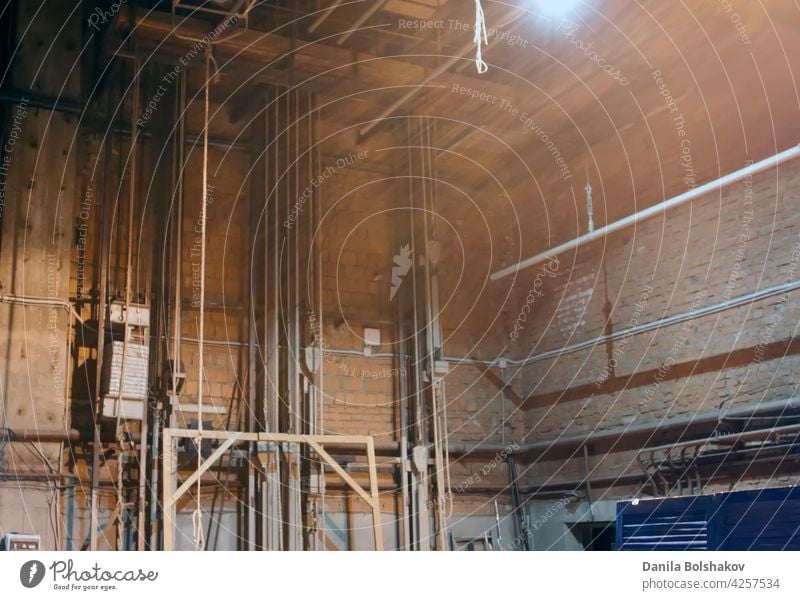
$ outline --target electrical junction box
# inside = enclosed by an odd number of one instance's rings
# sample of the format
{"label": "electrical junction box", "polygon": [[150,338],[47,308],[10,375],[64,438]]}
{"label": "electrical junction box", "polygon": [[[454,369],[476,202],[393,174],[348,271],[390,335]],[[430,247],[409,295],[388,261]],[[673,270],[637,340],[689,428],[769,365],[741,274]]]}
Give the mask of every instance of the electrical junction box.
{"label": "electrical junction box", "polygon": [[39,535],[20,533],[9,533],[4,536],[0,542],[0,551],[40,551],[41,540]]}
{"label": "electrical junction box", "polygon": [[377,328],[373,328],[365,327],[363,330],[363,337],[365,345],[375,347],[379,347],[381,344],[381,330]]}
{"label": "electrical junction box", "polygon": [[148,306],[139,304],[130,304],[127,313],[125,303],[117,301],[110,304],[109,309],[109,318],[112,324],[115,323],[122,324],[126,323],[126,313],[127,315],[127,325],[141,327],[149,327],[150,323],[150,312]]}

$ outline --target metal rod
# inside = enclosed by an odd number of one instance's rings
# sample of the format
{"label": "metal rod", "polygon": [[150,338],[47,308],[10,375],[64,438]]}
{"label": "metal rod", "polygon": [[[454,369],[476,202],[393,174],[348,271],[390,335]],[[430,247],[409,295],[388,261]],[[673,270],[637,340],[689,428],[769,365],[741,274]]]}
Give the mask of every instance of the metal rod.
{"label": "metal rod", "polygon": [[697,309],[693,309],[624,329],[612,333],[559,348],[547,351],[519,360],[506,359],[510,364],[519,365],[526,365],[601,345],[608,341],[616,340],[678,324],[757,302],[778,295],[785,294],[800,288],[800,279],[787,283],[769,287],[758,291],[749,293]]}
{"label": "metal rod", "polygon": [[496,280],[513,274],[523,269],[540,263],[562,253],[574,249],[645,220],[661,214],[671,209],[696,199],[714,191],[720,190],[735,183],[800,156],[800,144],[756,163],[747,166],[722,177],[692,189],[679,195],[588,233],[524,260],[516,264],[504,268],[490,275],[490,280]]}
{"label": "metal rod", "polygon": [[[105,336],[105,325],[107,314],[108,287],[111,234],[110,212],[109,208],[111,204],[108,194],[112,154],[111,140],[105,146],[103,186],[103,201],[101,207],[100,275],[99,280],[98,328],[95,387],[95,406],[93,412],[92,480],[90,499],[90,550],[97,550],[99,526],[98,513],[101,456],[103,451],[102,446],[100,421],[102,413],[102,399],[100,395]],[[113,99],[110,90],[107,97],[107,114],[116,114],[111,111]]]}

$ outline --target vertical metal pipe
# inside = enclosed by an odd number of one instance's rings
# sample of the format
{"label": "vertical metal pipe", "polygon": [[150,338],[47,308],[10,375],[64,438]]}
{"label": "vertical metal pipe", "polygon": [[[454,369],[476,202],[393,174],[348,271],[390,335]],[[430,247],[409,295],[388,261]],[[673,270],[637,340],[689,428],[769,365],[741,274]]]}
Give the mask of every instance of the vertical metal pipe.
{"label": "vertical metal pipe", "polygon": [[[322,221],[322,215],[324,215],[322,185],[316,189],[316,201],[315,238],[317,246],[315,252],[317,264],[317,279],[316,283],[318,292],[317,303],[317,319],[319,335],[320,357],[320,364],[318,380],[319,403],[317,417],[317,434],[325,434],[324,419],[325,389],[324,384],[324,370],[325,366],[324,349],[324,330],[325,322],[324,317],[323,252],[322,241],[320,233]],[[321,149],[318,141],[321,136],[321,111],[318,107],[318,99],[315,94],[314,99],[315,116],[314,127],[314,170],[311,175],[315,176],[321,172]],[[320,464],[320,520],[322,524],[322,533],[321,537],[322,549],[325,550],[326,501],[325,503],[326,486],[324,466]]]}
{"label": "vertical metal pipe", "polygon": [[513,455],[508,455],[507,462],[509,469],[510,483],[513,507],[515,517],[517,539],[521,539],[524,551],[530,551],[530,546],[529,533],[526,525],[526,521],[524,513],[525,506],[522,502],[519,490],[516,466],[516,461]]}
{"label": "vertical metal pipe", "polygon": [[[179,100],[178,151],[177,206],[175,226],[175,244],[174,267],[175,271],[174,308],[174,325],[173,356],[174,364],[172,370],[172,392],[177,399],[178,379],[177,374],[181,368],[182,332],[182,264],[183,252],[182,231],[185,196],[184,189],[184,177],[187,159],[185,154],[186,138],[186,96],[187,78],[185,70],[180,74]],[[170,427],[177,427],[174,411],[170,411]]]}
{"label": "vertical metal pipe", "polygon": [[[102,366],[105,343],[105,330],[107,314],[106,307],[108,296],[110,242],[111,235],[110,210],[111,203],[108,194],[112,156],[111,140],[107,140],[105,148],[103,191],[103,201],[100,208],[101,213],[100,234],[101,239],[100,246],[99,300],[97,310],[98,331],[97,342],[94,419],[93,430],[92,481],[90,497],[90,550],[96,551],[98,547],[99,519],[98,520],[101,458],[102,448],[100,420],[102,415],[102,399],[100,395]],[[107,115],[112,115],[113,97],[110,89],[108,95]]]}
{"label": "vertical metal pipe", "polygon": [[159,461],[159,444],[161,423],[160,412],[157,408],[154,413],[153,428],[151,435],[151,464],[150,501],[151,505],[150,510],[150,550],[156,550],[159,548],[158,543],[158,508],[159,504],[158,499]]}
{"label": "vertical metal pipe", "polygon": [[411,269],[412,279],[412,296],[414,351],[415,391],[415,444],[425,444],[427,440],[424,434],[425,426],[423,417],[422,394],[422,383],[421,352],[419,340],[418,288],[417,281],[417,257],[418,248],[416,244],[415,227],[416,208],[414,201],[414,179],[411,144],[410,123],[409,126],[409,177],[410,187],[409,191],[410,221],[410,232],[413,264]]}
{"label": "vertical metal pipe", "polygon": [[[126,243],[125,290],[125,311],[123,325],[123,344],[120,368],[119,385],[116,401],[117,478],[116,483],[117,505],[116,509],[118,522],[117,533],[117,549],[123,549],[127,509],[125,503],[123,472],[126,460],[125,444],[122,415],[122,406],[125,377],[125,367],[129,338],[128,318],[130,314],[131,294],[131,281],[134,223],[134,211],[136,195],[136,172],[137,168],[138,136],[137,126],[140,84],[140,68],[138,56],[134,56],[133,65],[133,86],[131,108],[130,156],[128,209]],[[145,524],[137,520],[137,526]],[[145,401],[143,410],[147,410]],[[147,443],[145,437],[143,445]]]}
{"label": "vertical metal pipe", "polygon": [[434,366],[437,336],[433,334],[435,326],[434,320],[430,250],[431,238],[429,231],[429,215],[433,213],[432,204],[432,176],[430,128],[430,121],[427,116],[419,118],[420,126],[420,138],[419,142],[421,169],[424,267],[425,318],[425,342],[426,348],[425,365],[430,383],[431,397],[435,473],[432,480],[436,488],[436,509],[435,513],[437,528],[437,548],[441,550],[446,549],[446,523],[444,486],[442,482],[444,478],[444,463],[441,433],[441,415],[443,410],[442,383],[436,378]]}
{"label": "vertical metal pipe", "polygon": [[[409,164],[410,188],[409,200],[410,206],[410,224],[411,244],[413,249],[412,284],[413,329],[414,339],[415,401],[415,425],[414,446],[427,448],[429,440],[429,433],[426,421],[424,375],[425,368],[422,345],[420,340],[421,318],[419,313],[420,291],[418,279],[418,261],[420,254],[420,248],[417,244],[416,228],[417,224],[417,207],[414,200],[414,192],[415,178],[411,150],[412,138],[409,132]],[[415,500],[415,525],[416,531],[415,540],[419,550],[430,550],[428,504],[428,487],[430,483],[427,463],[421,472],[412,477],[413,496]]]}
{"label": "vertical metal pipe", "polygon": [[[142,409],[142,420],[140,434],[138,480],[137,524],[136,528],[137,550],[144,551],[146,547],[147,535],[146,507],[147,495],[147,468],[148,462],[149,412],[150,405],[149,400],[150,394],[146,394]],[[147,277],[145,283],[145,298],[148,303],[151,297],[151,289],[152,269],[148,258]],[[137,93],[136,112],[134,113],[132,126],[135,132],[138,115],[138,95]],[[158,354],[157,349],[160,343],[160,335],[156,335],[156,355]],[[131,176],[136,177],[135,170]],[[138,267],[137,269],[137,282],[138,280]],[[149,344],[149,339],[144,341]],[[140,68],[137,61],[137,69]],[[139,76],[137,70],[137,81]]]}
{"label": "vertical metal pipe", "polygon": [[[272,307],[269,327],[271,371],[270,380],[270,405],[268,411],[268,431],[277,432],[281,430],[280,416],[281,372],[280,345],[281,341],[280,328],[280,292],[281,258],[280,254],[281,244],[280,213],[279,199],[280,193],[280,154],[282,141],[280,135],[281,111],[280,98],[276,89],[273,99],[273,118],[271,159],[272,165],[272,187],[271,191],[272,215],[271,263],[272,267],[270,296]],[[276,522],[282,523],[280,516],[276,515]]]}
{"label": "vertical metal pipe", "polygon": [[[293,267],[291,271],[292,280],[292,301],[290,314],[292,322],[292,355],[290,359],[293,390],[292,401],[294,416],[294,433],[303,434],[302,416],[305,412],[302,407],[304,396],[303,391],[300,386],[299,358],[300,346],[300,305],[301,301],[299,284],[301,279],[299,256],[302,220],[298,220],[293,229],[294,233],[292,243]],[[294,114],[290,122],[294,129],[294,152],[290,154],[293,164],[293,184],[290,188],[291,192],[287,200],[287,207],[294,205],[299,184],[300,150],[300,91],[295,87],[293,92],[294,100]],[[295,514],[293,537],[295,550],[303,550],[302,498],[301,457],[299,447],[295,457],[297,467],[295,485],[293,492],[293,503]]]}
{"label": "vertical metal pipe", "polygon": [[252,551],[256,550],[256,521],[254,517],[256,502],[256,470],[250,460],[248,464],[247,488],[248,500],[247,505],[248,509],[247,530],[247,538],[248,550]]}
{"label": "vertical metal pipe", "polygon": [[592,498],[593,494],[591,484],[591,473],[589,459],[589,453],[588,446],[584,444],[582,448],[584,461],[585,475],[586,479],[585,483],[586,485],[586,489],[587,501],[590,506],[591,511]]}

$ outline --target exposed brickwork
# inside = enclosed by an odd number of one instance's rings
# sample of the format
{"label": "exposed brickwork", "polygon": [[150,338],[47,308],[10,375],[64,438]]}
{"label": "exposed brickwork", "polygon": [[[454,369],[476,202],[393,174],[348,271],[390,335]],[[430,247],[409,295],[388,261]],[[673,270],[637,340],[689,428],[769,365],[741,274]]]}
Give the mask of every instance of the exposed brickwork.
{"label": "exposed brickwork", "polygon": [[[532,326],[525,331],[527,347],[534,354],[685,311],[691,311],[765,288],[794,281],[800,277],[800,218],[797,209],[800,192],[800,163],[795,161],[747,180],[675,210],[559,258],[568,267],[549,280]],[[796,372],[800,362],[798,355],[767,357],[764,350],[769,344],[794,337],[800,312],[794,292],[602,345],[526,366],[517,374],[528,396],[550,393],[545,404],[524,412],[529,441],[706,410],[721,406],[796,396]],[[558,402],[558,392],[581,385],[597,385],[610,376],[619,377],[654,369],[652,381],[610,393],[582,394],[579,398]],[[701,364],[704,358],[743,349],[751,359],[732,368],[698,374],[669,372],[685,362]],[[544,464],[542,474],[552,472],[555,464]],[[605,316],[610,305],[611,326],[607,328]],[[535,267],[521,273],[521,279],[533,274]]]}

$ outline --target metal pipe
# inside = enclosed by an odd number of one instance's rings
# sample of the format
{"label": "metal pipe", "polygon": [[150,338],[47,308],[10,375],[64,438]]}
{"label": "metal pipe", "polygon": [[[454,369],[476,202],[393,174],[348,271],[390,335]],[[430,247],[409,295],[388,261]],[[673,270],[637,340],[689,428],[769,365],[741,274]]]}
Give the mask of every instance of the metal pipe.
{"label": "metal pipe", "polygon": [[[303,434],[303,407],[306,398],[300,383],[299,354],[301,345],[300,328],[300,284],[301,274],[299,270],[302,235],[299,221],[296,227],[291,229],[292,255],[292,282],[289,291],[291,300],[290,309],[290,317],[292,325],[292,355],[289,360],[292,383],[292,403],[294,408],[293,431],[298,434]],[[289,122],[294,129],[293,151],[289,155],[292,159],[293,181],[289,181],[290,196],[287,197],[287,206],[291,198],[296,198],[300,180],[300,119],[301,109],[299,88],[293,91],[294,100]],[[293,503],[292,544],[290,548],[296,550],[304,550],[304,524],[302,518],[302,480],[298,474],[291,489]],[[298,470],[302,468],[302,456],[299,450],[296,455]],[[293,44],[295,40],[295,31],[293,28],[292,36]],[[295,72],[292,68],[292,79]]]}
{"label": "metal pipe", "polygon": [[[314,238],[316,243],[315,258],[317,265],[317,325],[319,333],[319,347],[324,348],[324,307],[323,246],[320,231],[322,226],[323,204],[324,197],[322,191],[324,186],[319,186],[316,191],[317,196],[315,213]],[[313,97],[315,118],[313,128],[313,136],[312,145],[315,157],[315,173],[322,172],[322,156],[320,144],[316,143],[322,136],[322,121],[319,98],[315,93]],[[319,395],[319,405],[317,417],[317,434],[325,434],[324,420],[325,390],[324,366],[320,362],[317,380],[317,387]],[[320,491],[320,522],[325,526],[327,513],[325,480],[321,478]],[[323,534],[322,545],[324,550],[324,532]]]}
{"label": "metal pipe", "polygon": [[591,242],[602,238],[610,234],[665,212],[714,191],[719,190],[747,178],[800,156],[800,144],[756,163],[750,165],[683,193],[670,199],[633,214],[567,242],[515,264],[504,268],[490,275],[490,280],[497,280],[517,272],[523,269],[540,263],[566,251],[572,250]]}
{"label": "metal pipe", "polygon": [[83,320],[68,300],[57,298],[53,298],[33,296],[21,296],[12,294],[10,295],[0,295],[0,303],[25,306],[33,306],[62,308],[79,322],[83,324]]}
{"label": "metal pipe", "polygon": [[743,431],[717,436],[712,438],[696,440],[691,440],[647,448],[648,452],[670,451],[684,446],[701,445],[706,443],[717,444],[737,443],[743,441],[747,441],[767,436],[800,432],[800,424],[791,424],[793,425],[780,426],[754,430]]}
{"label": "metal pipe", "polygon": [[[787,283],[774,286],[739,296],[698,309],[693,309],[644,323],[594,338],[559,348],[546,351],[520,360],[506,359],[508,363],[519,366],[526,365],[582,350],[591,348],[609,341],[620,339],[711,315],[800,289],[800,279]],[[488,361],[489,365],[497,365],[497,361]],[[449,358],[445,360],[459,361],[457,358]]]}
{"label": "metal pipe", "polygon": [[[97,550],[99,522],[98,513],[101,456],[102,452],[101,429],[100,421],[102,413],[102,403],[100,395],[105,338],[105,326],[107,314],[109,262],[111,238],[110,203],[107,193],[111,159],[113,154],[110,140],[105,146],[103,185],[103,201],[101,206],[100,239],[100,249],[99,301],[97,308],[98,327],[95,384],[95,404],[93,415],[92,478],[90,494],[90,550]],[[112,110],[113,95],[109,89],[107,96],[107,114],[115,114]]]}
{"label": "metal pipe", "polygon": [[[142,420],[140,426],[140,435],[142,442],[139,447],[138,478],[138,484],[136,508],[136,534],[137,550],[142,551],[146,550],[147,536],[146,506],[147,498],[147,479],[149,424],[149,412],[150,404],[148,393],[142,404]],[[133,108],[136,112],[131,119],[134,124],[138,114],[138,108],[140,89],[139,63],[137,59],[134,64],[137,69],[137,81],[135,89],[136,96]],[[145,296],[150,303],[152,269],[148,267],[145,285]],[[139,285],[139,269],[137,263],[137,276],[136,283],[138,291]],[[158,356],[158,342],[155,343],[156,351],[152,354],[156,355],[156,367]],[[138,175],[134,169],[131,174],[132,181]],[[138,134],[135,124],[132,130],[132,134]],[[134,189],[132,185],[131,190],[131,197],[133,198]],[[126,320],[129,313],[126,308]],[[122,388],[122,381],[119,387]],[[134,139],[138,140],[138,135]],[[134,160],[133,165],[137,165]],[[157,315],[155,309],[153,313]]]}
{"label": "metal pipe", "polygon": [[[405,295],[401,294],[397,299],[396,308],[396,320],[394,326],[395,339],[397,343],[397,355],[394,361],[399,373],[396,387],[399,398],[399,428],[398,428],[400,460],[398,467],[401,506],[398,517],[402,524],[399,535],[399,549],[409,551],[412,543],[409,486],[409,477],[410,467],[408,459],[409,421],[408,391],[409,387],[408,372],[406,368],[407,361],[405,324],[406,320],[403,299]],[[393,247],[397,248],[400,242],[399,231],[401,223],[401,219],[393,219]]]}
{"label": "metal pipe", "polygon": [[[128,207],[126,241],[125,286],[123,336],[123,342],[120,366],[119,384],[115,400],[117,448],[117,504],[114,517],[117,524],[117,549],[126,549],[127,513],[123,480],[127,453],[125,447],[124,430],[126,426],[122,419],[122,406],[130,328],[127,320],[130,313],[131,298],[134,219],[134,210],[136,195],[136,180],[138,141],[136,122],[138,111],[140,88],[140,69],[138,57],[133,58],[133,85],[131,105],[131,111],[129,160],[130,164],[128,188]],[[143,405],[146,411],[146,401]],[[143,524],[137,521],[137,526]]]}
{"label": "metal pipe", "polygon": [[[66,429],[25,429],[17,430],[5,427],[0,429],[0,442],[59,443],[87,442],[92,441],[93,438],[74,428]],[[132,441],[138,443],[140,440],[140,435],[134,432],[130,434]],[[114,440],[114,436],[103,436],[100,441],[111,442]]]}
{"label": "metal pipe", "polygon": [[507,461],[510,481],[509,486],[511,494],[513,507],[513,511],[516,517],[516,529],[515,533],[521,541],[524,550],[529,552],[530,548],[529,534],[523,512],[525,505],[520,496],[516,466],[516,461],[514,456],[508,456]]}
{"label": "metal pipe", "polygon": [[[690,426],[715,425],[727,419],[755,418],[772,413],[791,411],[800,411],[800,397],[743,405],[727,411],[717,409],[695,414],[649,421],[630,426],[623,426],[574,436],[554,438],[524,445],[511,453],[520,458],[528,458],[533,454],[542,453],[556,449],[577,448],[590,443],[595,444],[614,441],[630,435],[663,433],[675,429],[683,429]],[[0,432],[0,442],[76,442],[90,440],[75,429],[65,430],[14,430],[4,427]],[[497,444],[475,445],[453,443],[450,447],[451,455],[461,458],[482,457],[491,456],[510,449]],[[364,448],[360,443],[342,442],[326,442],[326,448],[342,453],[361,454]],[[378,455],[396,455],[401,446],[397,441],[377,439],[374,444]],[[133,441],[139,443],[137,434],[133,433]]]}
{"label": "metal pipe", "polygon": [[[527,459],[535,455],[540,455],[556,450],[577,449],[584,445],[591,444],[590,448],[602,443],[612,443],[633,435],[654,435],[677,429],[684,429],[691,426],[715,425],[727,418],[750,418],[775,412],[800,411],[800,397],[746,404],[727,411],[716,409],[708,411],[654,420],[576,435],[552,438],[524,445],[511,453],[517,457]],[[465,444],[450,444],[451,454],[461,457],[492,455],[503,451],[508,452],[508,448],[496,444],[472,446]]]}

